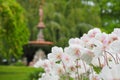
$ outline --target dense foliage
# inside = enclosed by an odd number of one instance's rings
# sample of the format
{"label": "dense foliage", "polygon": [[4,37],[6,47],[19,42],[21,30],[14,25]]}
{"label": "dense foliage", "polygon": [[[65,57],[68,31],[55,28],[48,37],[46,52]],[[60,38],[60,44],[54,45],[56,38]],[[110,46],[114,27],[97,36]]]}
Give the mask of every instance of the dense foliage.
{"label": "dense foliage", "polygon": [[[67,45],[67,40],[68,42],[69,38],[82,36],[82,34],[86,32],[90,29],[94,27],[98,27],[105,31],[106,32],[110,32],[112,31],[114,27],[120,27],[120,6],[119,8],[120,3],[119,0],[0,0],[0,54],[1,52],[0,57],[9,59],[13,57],[18,58],[19,58],[22,53],[22,47],[29,39],[29,34],[28,29],[29,29],[31,34],[30,39],[31,40],[36,40],[36,39],[38,32],[37,28],[36,27],[39,22],[39,15],[38,10],[40,6],[40,4],[43,4],[44,16],[44,20],[43,20],[46,26],[45,31],[44,29],[45,40],[53,41],[54,43],[54,45],[56,45],[64,47]],[[24,7],[25,11],[23,9]],[[26,27],[27,25],[28,27],[28,28]],[[20,2],[20,6],[19,4]],[[27,18],[27,22],[26,20]]]}
{"label": "dense foliage", "polygon": [[106,32],[110,32],[112,31],[114,27],[119,27],[120,21],[120,13],[119,0],[26,0],[24,1],[20,0],[16,0],[26,9],[27,13],[27,17],[29,20],[28,25],[30,29],[31,35],[31,40],[35,40],[38,32],[36,28],[37,25],[39,21],[38,9],[39,9],[40,4],[43,4],[44,16],[44,20],[46,27],[44,31],[45,39],[48,40],[52,41],[56,44],[54,45],[65,46],[69,38],[74,37],[78,37],[82,36],[82,34],[86,32],[90,29],[94,27],[99,27]]}
{"label": "dense foliage", "polygon": [[27,13],[27,16],[29,20],[28,25],[30,27],[31,35],[31,40],[35,40],[37,35],[36,31],[37,32],[38,32],[36,27],[39,21],[38,9],[39,9],[40,4],[43,4],[44,16],[44,20],[46,27],[44,31],[45,39],[46,40],[54,41],[55,45],[63,46],[63,48],[66,44],[69,38],[74,37],[78,37],[82,36],[82,34],[86,32],[94,26],[99,27],[101,26],[101,21],[99,15],[99,8],[96,7],[98,6],[92,6],[84,4],[81,1],[77,0],[53,0],[26,0],[24,1],[20,0],[16,0],[26,9]]}
{"label": "dense foliage", "polygon": [[120,27],[120,1],[118,0],[93,0],[96,4],[97,5],[99,6],[100,10],[100,15],[102,22],[102,26],[105,30],[106,29],[107,32],[111,32],[114,28],[116,28]]}
{"label": "dense foliage", "polygon": [[4,58],[5,59],[9,61],[7,62],[10,62],[12,58],[18,59],[18,57],[19,59],[22,53],[22,48],[23,44],[27,43],[29,37],[29,33],[28,29],[26,25],[26,20],[24,14],[24,9],[14,0],[0,0],[0,58]]}

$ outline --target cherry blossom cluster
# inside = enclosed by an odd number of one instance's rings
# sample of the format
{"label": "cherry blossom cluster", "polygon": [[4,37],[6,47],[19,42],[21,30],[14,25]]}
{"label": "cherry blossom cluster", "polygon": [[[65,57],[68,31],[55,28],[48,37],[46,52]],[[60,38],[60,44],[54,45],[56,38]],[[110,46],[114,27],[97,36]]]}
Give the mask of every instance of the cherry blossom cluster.
{"label": "cherry blossom cluster", "polygon": [[[48,59],[42,60],[41,59],[33,66],[39,68],[40,67],[44,68],[45,72],[46,73],[43,73],[41,78],[38,79],[41,80],[82,80],[85,78],[89,80],[120,80],[120,75],[119,77],[120,71],[120,30],[119,28],[115,28],[114,31],[109,34],[102,32],[101,31],[99,28],[95,28],[90,30],[89,30],[87,34],[85,34],[80,38],[71,38],[68,43],[69,43],[69,46],[64,48],[58,47],[57,46],[53,47],[51,53],[48,54]],[[94,69],[95,67],[100,69],[98,73],[95,69]]]}

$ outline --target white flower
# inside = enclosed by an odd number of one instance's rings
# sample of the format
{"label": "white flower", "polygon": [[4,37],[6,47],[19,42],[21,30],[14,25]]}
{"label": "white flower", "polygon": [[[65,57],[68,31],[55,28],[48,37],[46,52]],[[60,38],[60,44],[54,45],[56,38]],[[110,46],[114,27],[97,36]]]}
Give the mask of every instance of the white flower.
{"label": "white flower", "polygon": [[76,45],[72,45],[70,46],[65,48],[65,53],[66,53],[73,57],[75,60],[80,58],[82,54],[81,52],[83,49],[82,50],[81,46]]}
{"label": "white flower", "polygon": [[66,74],[65,73],[64,65],[62,63],[60,64],[55,64],[52,70],[53,70],[55,74],[60,75]]}
{"label": "white flower", "polygon": [[61,60],[63,53],[63,49],[60,47],[53,47],[52,49],[52,53],[49,53],[48,55],[48,59],[52,61],[56,61],[54,62]]}
{"label": "white flower", "polygon": [[[83,35],[80,39],[82,40],[85,45],[87,41],[88,42],[91,38],[86,34],[83,34]],[[84,46],[83,44],[82,46]]]}
{"label": "white flower", "polygon": [[[63,49],[60,47],[56,47],[56,46],[52,48],[52,52],[48,54],[48,59],[43,61],[41,60],[40,60],[33,66],[39,68],[40,67],[44,68],[45,72],[39,80],[60,80],[63,75],[67,77],[68,76],[76,80],[78,77],[78,75],[81,75],[88,74],[88,70],[89,72],[89,79],[92,80],[120,80],[120,59],[120,29],[118,28],[114,29],[114,30],[111,34],[103,33],[101,32],[99,28],[93,28],[95,29],[91,29],[87,34],[85,34],[80,38],[71,38],[69,41],[69,46],[64,48],[64,52]],[[100,74],[95,73],[94,69],[90,68],[91,65],[90,64],[97,67],[101,67],[102,69],[100,72]]]}
{"label": "white flower", "polygon": [[110,69],[108,66],[105,66],[102,70],[100,74],[100,77],[104,80],[120,80],[120,75],[119,77],[120,73],[120,64],[115,64],[117,65],[112,65]]}
{"label": "white flower", "polygon": [[66,70],[70,73],[75,73],[77,70],[75,62],[71,62],[73,63],[68,63],[66,67]]}
{"label": "white flower", "polygon": [[109,41],[110,43],[109,38],[109,36],[105,33],[99,33],[95,35],[94,43],[95,47],[94,46],[93,51],[96,57],[103,56],[105,52],[109,47]]}
{"label": "white flower", "polygon": [[109,37],[109,44],[114,41],[119,39],[119,41],[120,39],[118,38],[120,38],[120,37],[117,36],[117,35],[113,33],[108,35]]}
{"label": "white flower", "polygon": [[104,46],[100,41],[96,40],[94,40],[94,44],[93,51],[95,56],[98,57],[103,55],[103,54],[104,49],[105,51]]}
{"label": "white flower", "polygon": [[98,33],[95,35],[95,39],[99,40],[99,41],[105,45],[108,45],[109,41],[109,37],[108,34],[104,33]]}
{"label": "white flower", "polygon": [[44,73],[41,78],[38,79],[40,80],[59,80],[59,76],[53,73]]}
{"label": "white flower", "polygon": [[69,41],[69,46],[74,45],[79,45],[79,46],[83,44],[82,40],[78,38],[71,38]]}
{"label": "white flower", "polygon": [[109,47],[109,52],[113,54],[120,54],[120,40],[116,40],[112,42]]}
{"label": "white flower", "polygon": [[43,61],[40,59],[33,65],[33,66],[37,68],[39,68],[41,65]]}
{"label": "white flower", "polygon": [[99,28],[95,28],[88,31],[88,36],[92,38],[96,36],[95,35],[98,33],[102,33],[101,32]]}
{"label": "white flower", "polygon": [[64,64],[72,63],[70,62],[76,60],[74,59],[73,58],[73,57],[66,53],[64,53],[62,57],[62,62],[64,62]]}
{"label": "white flower", "polygon": [[49,60],[44,60],[41,65],[41,67],[45,68],[49,68],[51,65]]}
{"label": "white flower", "polygon": [[94,52],[93,54],[92,50],[86,49],[84,49],[84,51],[81,57],[82,61],[83,60],[88,64],[90,64],[94,56]]}
{"label": "white flower", "polygon": [[100,79],[99,75],[94,72],[89,75],[89,80],[103,80],[101,79]]}
{"label": "white flower", "polygon": [[63,63],[65,66],[66,71],[70,73],[76,72],[77,68],[76,70],[76,64],[74,60],[73,62],[72,58],[69,63],[63,62]]}

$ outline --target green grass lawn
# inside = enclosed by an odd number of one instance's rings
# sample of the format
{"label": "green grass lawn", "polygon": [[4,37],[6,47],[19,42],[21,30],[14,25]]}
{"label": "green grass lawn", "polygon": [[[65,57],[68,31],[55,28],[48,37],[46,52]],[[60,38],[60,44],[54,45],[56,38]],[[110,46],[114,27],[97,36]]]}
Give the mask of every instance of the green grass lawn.
{"label": "green grass lawn", "polygon": [[0,66],[0,80],[36,80],[36,78],[38,77],[38,73],[41,71],[42,73],[43,71],[44,70],[35,68],[24,66]]}

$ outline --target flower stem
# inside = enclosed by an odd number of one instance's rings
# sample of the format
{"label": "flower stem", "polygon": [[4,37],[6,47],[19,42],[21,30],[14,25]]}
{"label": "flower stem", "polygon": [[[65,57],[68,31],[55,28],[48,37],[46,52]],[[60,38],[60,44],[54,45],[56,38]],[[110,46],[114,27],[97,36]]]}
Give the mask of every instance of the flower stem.
{"label": "flower stem", "polygon": [[65,80],[70,80],[69,73],[68,74],[64,63],[61,59],[62,65],[63,63],[63,67],[65,71],[65,72],[67,75],[67,79]]}
{"label": "flower stem", "polygon": [[85,61],[82,61],[85,71],[86,72],[87,72],[85,63],[83,62]]}
{"label": "flower stem", "polygon": [[107,55],[105,51],[104,53],[104,58],[106,62],[107,66],[109,66],[107,58]]}
{"label": "flower stem", "polygon": [[77,64],[76,68],[77,66],[77,76],[78,80],[80,80],[80,77],[78,67],[79,69],[78,58],[76,64]]}
{"label": "flower stem", "polygon": [[111,55],[114,60],[115,63],[117,64],[116,60],[112,54],[110,52],[106,51],[104,52],[106,52],[110,55]]}
{"label": "flower stem", "polygon": [[102,67],[99,56],[98,58],[99,66]]}

